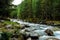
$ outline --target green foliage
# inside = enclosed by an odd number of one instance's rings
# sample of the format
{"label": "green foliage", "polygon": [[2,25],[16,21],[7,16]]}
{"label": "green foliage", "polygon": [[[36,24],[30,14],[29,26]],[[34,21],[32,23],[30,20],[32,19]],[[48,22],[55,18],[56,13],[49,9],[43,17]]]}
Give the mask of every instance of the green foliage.
{"label": "green foliage", "polygon": [[4,21],[3,24],[10,25],[15,25],[13,24],[18,25],[18,23],[9,21]]}
{"label": "green foliage", "polygon": [[17,16],[17,12],[16,11],[12,11],[10,14],[11,18],[16,18]]}
{"label": "green foliage", "polygon": [[[5,1],[1,0],[0,1],[0,16],[7,16],[12,18],[25,19],[29,19],[30,20],[29,18],[33,18],[31,20],[32,20],[36,18],[36,19],[41,20],[60,20],[60,0],[25,0],[20,4],[16,6],[11,4],[12,0],[3,0]],[[3,13],[3,11],[4,11],[4,12]]]}
{"label": "green foliage", "polygon": [[1,34],[1,39],[0,40],[9,40],[9,36],[8,33],[4,32]]}
{"label": "green foliage", "polygon": [[10,11],[11,3],[13,0],[0,0],[0,16],[6,16],[4,17],[9,16]]}
{"label": "green foliage", "polygon": [[42,20],[60,20],[59,18],[60,16],[60,11],[59,13],[60,7],[59,9],[60,1],[58,0],[25,0],[19,5],[20,7],[20,14],[22,19],[24,19],[28,18],[26,19],[31,18],[40,18]]}

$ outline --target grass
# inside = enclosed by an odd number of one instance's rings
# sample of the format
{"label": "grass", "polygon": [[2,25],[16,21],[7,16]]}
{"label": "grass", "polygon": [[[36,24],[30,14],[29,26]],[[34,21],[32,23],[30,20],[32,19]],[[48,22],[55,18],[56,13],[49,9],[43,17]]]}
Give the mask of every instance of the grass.
{"label": "grass", "polygon": [[18,26],[18,23],[9,21],[5,21],[2,23],[7,24],[12,24],[10,25],[17,24]]}
{"label": "grass", "polygon": [[[49,23],[52,22],[55,24],[60,24],[60,21],[56,21],[52,20],[54,21],[50,20],[45,22]],[[54,26],[53,31],[60,31],[60,26]]]}
{"label": "grass", "polygon": [[0,31],[12,31],[12,29],[8,30],[6,27],[7,25],[11,25],[11,28],[15,29],[13,30],[20,28],[21,27],[20,24],[19,24],[15,22],[7,21],[3,21],[5,22],[0,22]]}
{"label": "grass", "polygon": [[60,21],[54,21],[50,20],[45,22],[48,22],[46,23],[53,22],[55,24],[60,24]]}
{"label": "grass", "polygon": [[55,27],[54,26],[53,31],[60,31],[60,28],[59,27]]}

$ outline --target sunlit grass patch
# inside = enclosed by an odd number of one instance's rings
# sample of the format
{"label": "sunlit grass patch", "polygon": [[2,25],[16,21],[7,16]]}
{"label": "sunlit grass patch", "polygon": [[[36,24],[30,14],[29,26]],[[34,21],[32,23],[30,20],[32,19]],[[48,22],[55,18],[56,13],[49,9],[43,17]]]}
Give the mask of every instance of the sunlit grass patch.
{"label": "sunlit grass patch", "polygon": [[18,23],[9,21],[4,21],[4,24],[13,24],[11,25],[15,24],[19,24]]}
{"label": "sunlit grass patch", "polygon": [[45,22],[48,22],[46,23],[53,22],[55,24],[60,24],[60,21],[54,21],[50,20]]}
{"label": "sunlit grass patch", "polygon": [[54,26],[53,31],[60,31],[60,28],[59,27],[55,27]]}

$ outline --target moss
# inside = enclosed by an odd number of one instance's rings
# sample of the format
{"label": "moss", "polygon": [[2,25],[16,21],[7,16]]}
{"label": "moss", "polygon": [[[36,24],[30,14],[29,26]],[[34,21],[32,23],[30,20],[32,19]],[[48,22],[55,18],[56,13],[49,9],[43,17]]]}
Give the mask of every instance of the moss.
{"label": "moss", "polygon": [[53,22],[55,24],[60,24],[60,21],[54,21],[50,20],[45,22],[48,23]]}
{"label": "moss", "polygon": [[5,21],[1,23],[0,21],[0,30],[5,30],[3,31],[7,30],[6,27],[7,25],[11,25],[11,28],[14,29],[19,29],[20,28],[20,24],[19,24],[15,22],[8,21]]}
{"label": "moss", "polygon": [[17,24],[19,23],[8,21],[4,21],[4,24],[11,24],[12,25]]}
{"label": "moss", "polygon": [[53,31],[60,31],[60,28],[56,27],[55,28],[54,26]]}

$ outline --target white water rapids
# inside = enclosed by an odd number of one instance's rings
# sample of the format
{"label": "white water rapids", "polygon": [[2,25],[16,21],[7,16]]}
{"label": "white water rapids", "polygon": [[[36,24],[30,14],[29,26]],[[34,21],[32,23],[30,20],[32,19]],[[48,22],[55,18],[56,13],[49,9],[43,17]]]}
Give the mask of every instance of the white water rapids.
{"label": "white water rapids", "polygon": [[[21,21],[23,20],[11,19],[11,21],[19,23],[22,25],[23,24],[29,25],[31,27],[27,28],[25,28],[31,32],[25,32],[27,33],[31,35],[31,36],[35,36],[38,35],[39,36],[39,40],[46,40],[47,38],[56,38],[60,39],[60,31],[54,31],[54,35],[56,36],[47,36],[45,32],[44,34],[44,30],[49,29],[53,30],[51,29],[54,28],[54,27],[46,25],[38,24],[37,24],[26,22]],[[24,31],[24,29],[20,31],[23,31],[22,34]],[[33,30],[34,30],[34,31],[33,32]],[[40,38],[40,36],[41,36],[41,37]],[[52,39],[50,39],[50,40],[51,40]]]}

